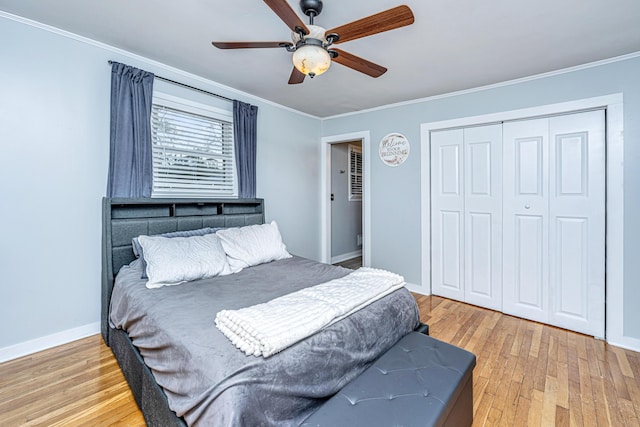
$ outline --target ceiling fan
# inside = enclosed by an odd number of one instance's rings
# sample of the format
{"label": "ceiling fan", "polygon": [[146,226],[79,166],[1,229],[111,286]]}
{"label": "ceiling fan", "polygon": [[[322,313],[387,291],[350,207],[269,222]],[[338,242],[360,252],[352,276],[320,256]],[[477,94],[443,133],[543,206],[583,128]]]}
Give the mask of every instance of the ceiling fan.
{"label": "ceiling fan", "polygon": [[222,49],[267,48],[283,48],[293,53],[294,68],[289,79],[289,84],[298,84],[303,82],[306,75],[312,78],[325,72],[330,66],[332,61],[373,77],[378,77],[385,73],[388,69],[379,65],[342,50],[334,48],[333,45],[391,30],[412,24],[415,20],[411,9],[405,5],[398,6],[329,30],[314,24],[314,19],[322,12],[323,4],[322,0],[300,0],[300,6],[304,14],[309,17],[309,25],[305,24],[287,2],[287,0],[263,0],[292,31],[292,42],[211,42],[216,47]]}

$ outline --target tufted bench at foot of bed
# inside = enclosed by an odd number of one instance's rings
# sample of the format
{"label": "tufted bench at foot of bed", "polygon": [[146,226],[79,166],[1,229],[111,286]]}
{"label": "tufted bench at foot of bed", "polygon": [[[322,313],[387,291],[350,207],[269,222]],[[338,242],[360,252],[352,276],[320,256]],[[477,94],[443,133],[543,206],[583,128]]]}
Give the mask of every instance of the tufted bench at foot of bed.
{"label": "tufted bench at foot of bed", "polygon": [[418,332],[412,332],[404,337],[360,375],[325,403],[301,425],[306,427],[317,426],[335,427],[344,426],[471,426],[473,417],[472,372],[477,360],[472,353]]}

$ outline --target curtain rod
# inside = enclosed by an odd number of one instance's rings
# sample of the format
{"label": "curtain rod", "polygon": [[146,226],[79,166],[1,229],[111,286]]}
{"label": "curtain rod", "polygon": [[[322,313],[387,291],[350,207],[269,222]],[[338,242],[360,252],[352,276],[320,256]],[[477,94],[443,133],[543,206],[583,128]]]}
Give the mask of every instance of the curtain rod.
{"label": "curtain rod", "polygon": [[[211,92],[192,86],[173,80],[154,74],[154,78],[179,86],[209,95],[213,96],[226,101],[233,102],[233,99]],[[108,60],[108,64],[110,65],[114,63],[115,61]]]}

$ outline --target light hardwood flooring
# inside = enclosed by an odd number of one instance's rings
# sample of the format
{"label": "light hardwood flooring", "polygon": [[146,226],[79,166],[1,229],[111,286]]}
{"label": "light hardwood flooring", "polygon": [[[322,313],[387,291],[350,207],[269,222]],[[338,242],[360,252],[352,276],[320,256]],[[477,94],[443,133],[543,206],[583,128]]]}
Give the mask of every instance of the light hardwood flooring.
{"label": "light hardwood flooring", "polygon": [[135,402],[116,360],[98,334],[78,341],[18,359],[0,364],[0,426],[108,426],[112,425],[133,426],[145,426],[144,420]]}
{"label": "light hardwood flooring", "polygon": [[477,365],[474,371],[474,426],[640,426],[640,353],[621,349],[584,335],[514,317],[493,311],[433,296],[416,296],[420,309],[421,319],[430,325],[430,335],[468,350],[477,355]]}
{"label": "light hardwood flooring", "polygon": [[[431,336],[462,347],[477,354],[477,365],[474,371],[474,426],[640,426],[640,353],[620,349],[586,336],[438,297],[416,295],[423,323],[429,323]],[[114,357],[98,335],[66,345],[0,364],[0,426],[32,425],[47,426],[143,426],[144,422]]]}

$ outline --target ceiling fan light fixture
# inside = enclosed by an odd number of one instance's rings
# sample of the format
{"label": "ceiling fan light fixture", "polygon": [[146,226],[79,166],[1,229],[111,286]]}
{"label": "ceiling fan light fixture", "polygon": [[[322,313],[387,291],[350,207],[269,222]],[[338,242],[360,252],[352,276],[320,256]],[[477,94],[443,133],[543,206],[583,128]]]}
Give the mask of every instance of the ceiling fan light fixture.
{"label": "ceiling fan light fixture", "polygon": [[302,73],[312,78],[318,75],[322,74],[328,70],[331,64],[331,56],[327,50],[327,49],[320,45],[312,44],[305,44],[298,47],[293,54],[292,58],[294,66]]}

